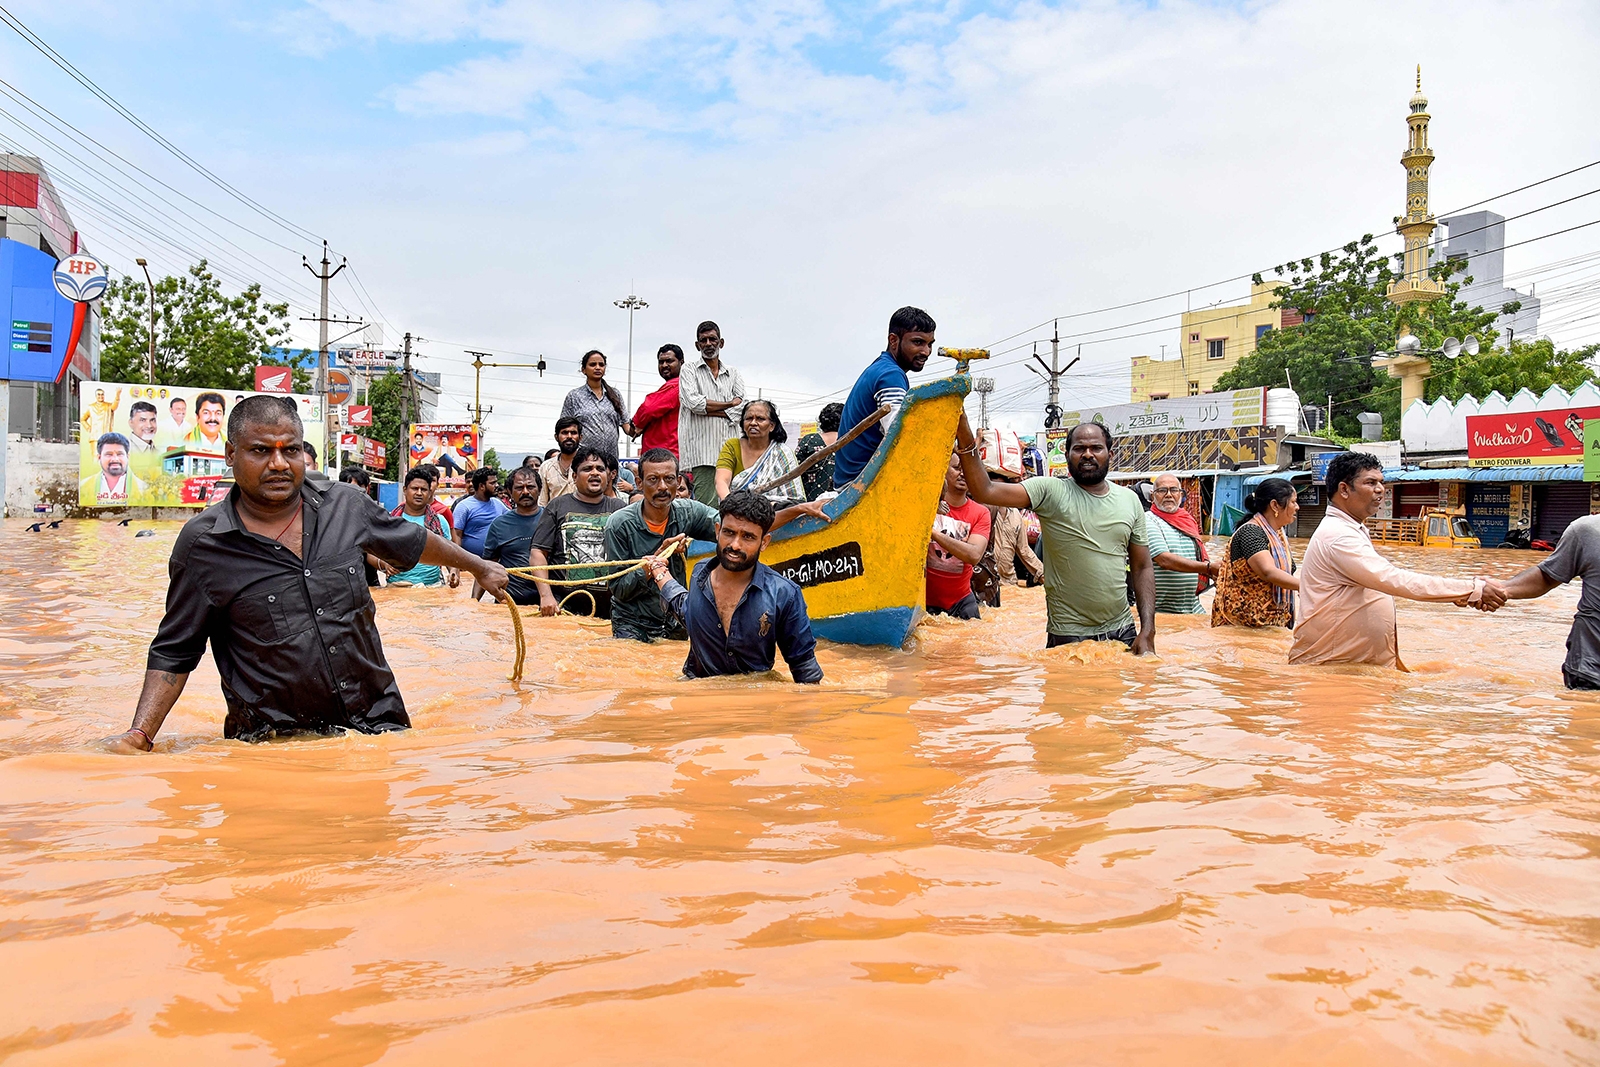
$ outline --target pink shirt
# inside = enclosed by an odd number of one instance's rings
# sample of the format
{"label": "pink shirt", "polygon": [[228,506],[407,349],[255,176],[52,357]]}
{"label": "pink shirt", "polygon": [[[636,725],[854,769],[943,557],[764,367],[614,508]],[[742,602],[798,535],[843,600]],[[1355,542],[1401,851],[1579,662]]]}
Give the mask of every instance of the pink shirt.
{"label": "pink shirt", "polygon": [[1399,663],[1394,595],[1421,601],[1453,601],[1481,593],[1481,581],[1427,575],[1397,568],[1375,550],[1366,527],[1336,506],[1330,506],[1309,543],[1299,572],[1301,617],[1296,621],[1289,662],[1310,664],[1331,663],[1363,663],[1405,668]]}

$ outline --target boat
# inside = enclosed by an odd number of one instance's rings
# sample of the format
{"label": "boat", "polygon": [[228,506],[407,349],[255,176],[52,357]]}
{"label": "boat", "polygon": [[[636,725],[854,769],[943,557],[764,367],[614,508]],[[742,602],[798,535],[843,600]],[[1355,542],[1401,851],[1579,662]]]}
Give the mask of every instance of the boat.
{"label": "boat", "polygon": [[[972,385],[965,359],[958,359],[956,375],[911,388],[874,456],[858,478],[823,506],[831,523],[807,517],[778,529],[760,560],[797,583],[803,592],[815,636],[846,644],[902,646],[925,613],[925,567],[929,542],[962,407]],[[695,540],[688,550],[689,571],[715,551],[715,544]],[[984,358],[969,349],[961,355]]]}
{"label": "boat", "polygon": [[1373,543],[1405,545],[1429,548],[1481,548],[1481,543],[1461,507],[1426,509],[1419,517],[1406,519],[1374,518],[1365,521]]}

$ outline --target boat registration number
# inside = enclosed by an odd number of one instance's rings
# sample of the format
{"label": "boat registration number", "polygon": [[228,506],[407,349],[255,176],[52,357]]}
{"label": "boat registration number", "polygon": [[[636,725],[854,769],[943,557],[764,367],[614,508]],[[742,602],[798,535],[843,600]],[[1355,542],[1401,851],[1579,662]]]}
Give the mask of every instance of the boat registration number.
{"label": "boat registration number", "polygon": [[799,556],[774,564],[773,569],[803,588],[859,577],[865,573],[860,544],[852,541],[820,552]]}

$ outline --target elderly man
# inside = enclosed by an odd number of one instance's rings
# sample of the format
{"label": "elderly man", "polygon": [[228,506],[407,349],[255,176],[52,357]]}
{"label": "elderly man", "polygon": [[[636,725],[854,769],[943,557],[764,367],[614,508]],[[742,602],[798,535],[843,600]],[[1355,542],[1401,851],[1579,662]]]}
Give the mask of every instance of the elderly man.
{"label": "elderly man", "polygon": [[1345,452],[1330,462],[1325,483],[1331,504],[1309,543],[1299,574],[1301,614],[1296,624],[1288,662],[1305,664],[1361,663],[1405,669],[1399,658],[1394,595],[1421,601],[1443,601],[1493,610],[1505,602],[1505,589],[1484,579],[1449,578],[1402,570],[1378,554],[1363,522],[1377,514],[1385,493],[1380,460],[1367,453]]}
{"label": "elderly man", "polygon": [[1219,573],[1219,564],[1209,559],[1197,521],[1183,505],[1183,491],[1178,478],[1169,472],[1155,477],[1152,509],[1145,516],[1146,538],[1155,568],[1155,604],[1157,613],[1182,614],[1201,614],[1205,611],[1197,597]]}
{"label": "elderly man", "polygon": [[398,686],[385,661],[376,625],[374,604],[360,575],[364,549],[406,568],[420,561],[468,569],[499,598],[506,584],[505,570],[385,511],[352,485],[306,480],[300,418],[291,399],[258,394],[234,406],[225,453],[236,480],[227,496],[187,522],[172,547],[165,615],[150,649],[145,679],[130,730],[107,743],[113,751],[146,752],[210,642],[227,707],[224,736],[253,742],[293,733],[382,732],[410,727]]}
{"label": "elderly man", "polygon": [[740,372],[725,365],[723,354],[724,341],[717,323],[705,320],[696,329],[696,347],[702,357],[699,363],[683,368],[679,378],[681,402],[678,431],[679,456],[682,468],[692,471],[694,497],[712,508],[718,503],[715,484],[718,457],[725,443],[739,435],[746,387]]}

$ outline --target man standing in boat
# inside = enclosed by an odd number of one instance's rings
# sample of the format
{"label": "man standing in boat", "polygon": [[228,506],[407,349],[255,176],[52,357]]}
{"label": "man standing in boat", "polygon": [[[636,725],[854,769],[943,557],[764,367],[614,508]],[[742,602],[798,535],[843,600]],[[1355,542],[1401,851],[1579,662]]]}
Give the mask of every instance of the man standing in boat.
{"label": "man standing in boat", "polygon": [[[1034,476],[1017,485],[992,481],[978,457],[978,446],[964,411],[957,428],[957,446],[970,497],[982,504],[1032,509],[1041,521],[1040,551],[1044,558],[1048,628],[1046,648],[1084,641],[1119,641],[1138,654],[1154,651],[1155,585],[1153,567],[1146,540],[1145,514],[1137,493],[1107,481],[1114,444],[1110,431],[1102,423],[1084,423],[1070,429],[1066,447],[1071,480]],[[1131,565],[1139,620],[1137,632],[1127,605],[1125,570]]]}
{"label": "man standing in boat", "polygon": [[922,370],[933,351],[936,324],[928,313],[918,308],[907,306],[895,311],[889,322],[886,348],[860,376],[848,396],[840,422],[841,431],[847,432],[882,406],[889,406],[890,414],[852,440],[836,453],[834,461],[834,489],[841,489],[860,476],[885,437],[885,424],[897,414],[909,388],[908,373]]}

